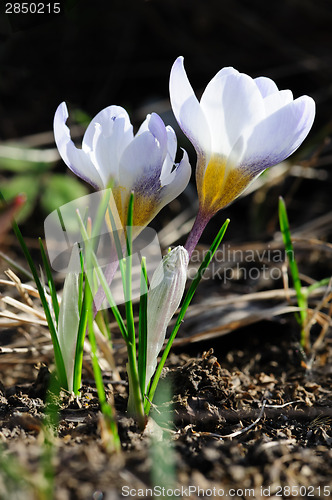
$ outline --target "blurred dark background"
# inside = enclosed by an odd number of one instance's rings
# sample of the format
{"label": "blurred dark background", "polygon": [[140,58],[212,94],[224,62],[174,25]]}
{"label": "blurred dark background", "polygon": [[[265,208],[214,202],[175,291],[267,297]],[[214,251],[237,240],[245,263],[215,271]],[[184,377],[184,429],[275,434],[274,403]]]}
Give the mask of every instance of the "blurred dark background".
{"label": "blurred dark background", "polygon": [[[329,172],[329,156],[331,149],[327,141],[331,131],[332,109],[332,6],[330,0],[124,0],[74,0],[61,3],[61,14],[5,14],[3,2],[0,26],[0,140],[4,143],[40,133],[51,132],[54,113],[59,103],[65,99],[71,109],[81,110],[91,117],[110,104],[122,105],[127,109],[137,126],[149,111],[160,112],[165,121],[174,125],[168,102],[168,79],[171,66],[177,56],[183,55],[190,80],[198,94],[218,70],[229,64],[253,77],[262,75],[272,77],[280,88],[291,88],[295,97],[304,94],[311,95],[317,102],[317,118],[312,132],[299,154],[299,159],[308,161],[314,154],[325,156],[324,169]],[[276,211],[277,194],[287,194],[292,187],[292,198],[304,201],[294,205],[295,215],[307,219],[330,209],[331,175],[323,182],[312,180],[294,191],[293,180],[275,190],[267,201]],[[217,221],[218,227],[226,215],[235,218],[249,239],[248,227],[258,226],[247,223],[252,210],[247,211],[249,197],[231,206]],[[50,139],[30,143],[42,147],[55,147],[50,133]],[[193,167],[196,158],[180,132],[179,143],[189,148]],[[262,219],[261,230],[256,234],[264,234],[269,221]],[[66,172],[62,162],[58,162],[53,169]],[[188,204],[188,197],[183,200],[184,205]]]}

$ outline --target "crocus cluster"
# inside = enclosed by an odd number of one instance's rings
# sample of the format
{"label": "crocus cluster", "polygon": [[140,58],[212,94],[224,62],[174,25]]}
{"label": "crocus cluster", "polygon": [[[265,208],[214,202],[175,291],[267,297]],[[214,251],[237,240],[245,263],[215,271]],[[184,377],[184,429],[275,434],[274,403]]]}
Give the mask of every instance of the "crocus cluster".
{"label": "crocus cluster", "polygon": [[[172,68],[170,78],[170,100],[173,111],[180,128],[192,143],[197,153],[196,179],[199,202],[199,209],[196,220],[184,248],[179,246],[166,256],[153,277],[148,295],[147,370],[147,384],[155,370],[157,357],[163,345],[167,326],[181,300],[184,289],[189,258],[209,220],[220,210],[236,199],[258,175],[268,168],[282,161],[292,154],[302,143],[311,129],[315,114],[315,104],[312,98],[304,95],[294,100],[291,90],[279,90],[274,81],[265,77],[253,78],[230,67],[222,68],[207,85],[199,102],[184,70],[183,58],[179,56]],[[186,188],[192,173],[187,154],[184,150],[181,161],[175,165],[177,141],[174,131],[155,113],[149,114],[135,135],[128,114],[122,107],[113,105],[104,109],[93,118],[84,135],[81,148],[77,148],[71,139],[70,132],[66,124],[68,117],[66,104],[62,102],[55,113],[54,124],[55,141],[62,159],[73,172],[98,190],[111,187],[121,222],[125,227],[130,195],[134,192],[133,226],[145,227],[163,207],[175,198]],[[152,286],[155,281],[159,283],[157,287]]]}

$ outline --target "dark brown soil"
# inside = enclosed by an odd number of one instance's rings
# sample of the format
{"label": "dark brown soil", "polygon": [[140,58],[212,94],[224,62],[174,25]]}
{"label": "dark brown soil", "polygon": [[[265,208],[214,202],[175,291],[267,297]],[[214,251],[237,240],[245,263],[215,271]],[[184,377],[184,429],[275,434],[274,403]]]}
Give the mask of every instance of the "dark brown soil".
{"label": "dark brown soil", "polygon": [[[332,417],[332,342],[328,338],[316,358],[311,369],[305,368],[299,350],[285,336],[266,342],[261,326],[252,341],[244,338],[253,333],[250,329],[233,335],[236,343],[241,342],[241,348],[227,350],[227,343],[220,342],[215,347],[226,351],[217,357],[212,349],[200,355],[172,354],[159,387],[159,398],[143,433],[139,431],[133,419],[125,414],[127,394],[126,384],[104,379],[110,400],[114,397],[122,449],[120,454],[108,454],[96,391],[92,383],[84,385],[79,403],[61,394],[57,435],[52,438],[52,472],[55,476],[55,499],[121,498],[131,489],[130,497],[138,496],[149,498],[152,487],[168,489],[170,499],[182,488],[182,497],[199,498],[198,489],[217,491],[240,498],[289,497],[290,490],[295,498],[307,497],[324,498],[331,489],[332,445],[331,421]],[[27,481],[32,479],[35,489],[42,485],[40,476],[45,452],[45,411],[49,418],[51,402],[45,409],[45,385],[49,382],[48,369],[41,368],[35,383],[2,388],[0,404],[1,426],[0,434],[3,445],[2,459],[19,463],[24,472],[19,482],[2,472],[4,498],[34,498],[33,490]],[[171,399],[166,396],[173,392]]]}

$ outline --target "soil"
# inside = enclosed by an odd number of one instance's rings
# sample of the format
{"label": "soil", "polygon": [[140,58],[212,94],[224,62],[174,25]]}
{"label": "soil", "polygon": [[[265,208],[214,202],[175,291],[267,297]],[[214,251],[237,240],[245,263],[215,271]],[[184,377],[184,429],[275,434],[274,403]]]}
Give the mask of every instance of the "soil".
{"label": "soil", "polygon": [[[134,420],[126,414],[127,387],[125,372],[117,383],[105,374],[104,378],[109,400],[114,399],[122,451],[117,454],[109,452],[95,385],[86,379],[82,389],[82,397],[77,401],[62,393],[58,402],[60,406],[57,431],[51,438],[51,471],[55,478],[55,499],[116,499],[125,496],[151,498],[151,489],[155,487],[154,494],[171,498],[198,498],[205,492],[206,496],[232,496],[236,498],[324,498],[330,496],[332,457],[332,388],[332,339],[327,338],[311,368],[306,366],[297,343],[291,343],[288,334],[278,338],[276,324],[273,338],[267,341],[266,330],[272,326],[261,324],[253,335],[249,328],[235,334],[241,349],[229,349],[229,339],[215,342],[215,349],[223,353],[218,355],[211,348],[201,354],[172,353],[159,386],[159,397],[143,432],[139,430]],[[45,422],[55,401],[46,400],[46,389],[49,383],[48,367],[41,366],[34,383],[1,388],[0,410],[1,420],[0,434],[4,449],[2,459],[18,461],[22,470],[20,480],[1,474],[3,498],[31,498],[42,485],[40,475],[45,453]],[[27,483],[32,479],[35,491]]]}

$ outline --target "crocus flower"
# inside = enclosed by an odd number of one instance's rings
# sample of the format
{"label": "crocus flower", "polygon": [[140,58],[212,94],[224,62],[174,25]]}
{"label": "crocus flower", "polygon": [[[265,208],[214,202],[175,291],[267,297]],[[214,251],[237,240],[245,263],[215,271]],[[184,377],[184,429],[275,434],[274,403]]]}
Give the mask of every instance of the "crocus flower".
{"label": "crocus flower", "polygon": [[238,197],[256,177],[266,169],[282,161],[292,154],[301,144],[309,132],[315,116],[315,103],[311,97],[302,96],[294,100],[291,90],[279,90],[272,79],[264,77],[253,79],[229,66],[220,70],[208,84],[199,102],[196,97],[187,77],[183,63],[183,58],[179,56],[172,68],[170,78],[170,98],[174,114],[182,130],[192,143],[197,153],[196,179],[200,206],[198,216],[186,246],[190,255],[193,250],[207,222],[215,213]]}
{"label": "crocus flower", "polygon": [[186,281],[189,258],[187,250],[181,246],[177,246],[168,253],[164,257],[155,271],[152,277],[147,297],[147,350],[146,373],[146,388],[157,366],[157,358],[165,339],[167,327],[176,310],[178,308],[184,292]]}
{"label": "crocus flower", "polygon": [[113,105],[104,109],[93,118],[84,135],[81,149],[75,147],[71,139],[70,132],[66,124],[68,113],[66,104],[62,102],[57,109],[54,120],[54,130],[56,145],[63,160],[74,173],[97,189],[112,187],[112,192],[123,228],[126,224],[127,212],[130,193],[134,191],[134,226],[145,227],[163,207],[179,195],[187,186],[191,173],[191,169],[186,152],[183,152],[183,157],[179,164],[175,165],[174,161],[177,147],[176,135],[170,126],[165,126],[162,120],[157,114],[153,113],[147,117],[135,136],[128,114],[122,107]]}

